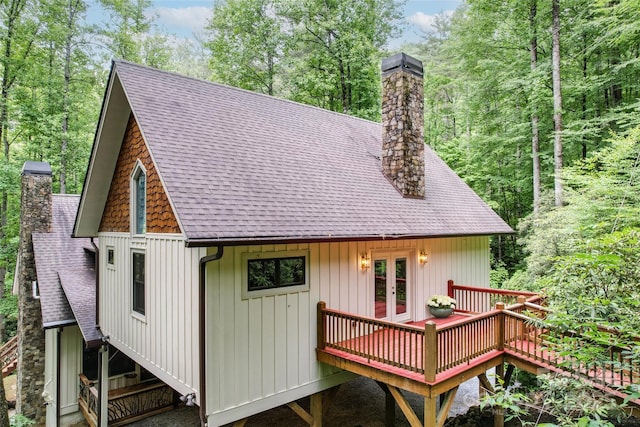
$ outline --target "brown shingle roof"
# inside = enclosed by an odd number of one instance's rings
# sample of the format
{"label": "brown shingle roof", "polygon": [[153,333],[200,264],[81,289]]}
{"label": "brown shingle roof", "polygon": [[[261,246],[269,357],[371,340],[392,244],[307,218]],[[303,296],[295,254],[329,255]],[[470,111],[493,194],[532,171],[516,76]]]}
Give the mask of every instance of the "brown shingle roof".
{"label": "brown shingle roof", "polygon": [[245,241],[349,239],[497,234],[513,232],[432,150],[426,147],[426,199],[404,199],[381,173],[381,128],[380,124],[284,100],[123,62],[115,62],[112,76],[122,87],[164,184],[183,231],[190,243],[206,242],[237,243]]}
{"label": "brown shingle roof", "polygon": [[[86,338],[95,339],[95,285],[94,255],[89,252],[92,248],[89,239],[73,239],[71,235],[80,197],[76,195],[53,195],[53,214],[52,233],[36,233],[32,235],[43,322],[45,328],[71,324],[78,322]],[[66,277],[74,276],[81,280],[74,280],[71,287],[71,280],[62,283],[58,275]],[[94,292],[86,292],[89,288]]]}
{"label": "brown shingle roof", "polygon": [[62,270],[58,271],[60,282],[82,333],[84,340],[90,346],[97,342],[101,341],[101,335],[96,326],[96,302],[95,269],[81,269],[79,270]]}

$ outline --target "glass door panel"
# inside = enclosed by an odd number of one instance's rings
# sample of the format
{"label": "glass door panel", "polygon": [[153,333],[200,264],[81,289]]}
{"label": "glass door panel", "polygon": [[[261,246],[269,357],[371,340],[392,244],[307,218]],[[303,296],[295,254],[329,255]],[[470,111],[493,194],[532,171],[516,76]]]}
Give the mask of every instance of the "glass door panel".
{"label": "glass door panel", "polygon": [[375,275],[374,282],[374,309],[376,318],[387,318],[387,259],[378,259],[374,261],[374,271]]}
{"label": "glass door panel", "polygon": [[394,315],[396,316],[407,313],[407,258],[396,258],[395,263],[395,289],[393,290],[395,293],[395,311]]}

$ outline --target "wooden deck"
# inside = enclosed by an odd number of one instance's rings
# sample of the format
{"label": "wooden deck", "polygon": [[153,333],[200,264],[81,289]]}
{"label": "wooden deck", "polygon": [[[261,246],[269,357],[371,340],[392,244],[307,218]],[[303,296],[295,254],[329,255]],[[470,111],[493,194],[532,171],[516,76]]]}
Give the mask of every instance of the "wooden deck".
{"label": "wooden deck", "polygon": [[[586,366],[575,357],[565,352],[554,351],[554,343],[570,338],[577,348],[588,344],[588,339],[578,334],[568,336],[545,325],[543,319],[546,309],[538,304],[541,300],[536,294],[518,295],[518,292],[457,286],[449,282],[449,295],[457,298],[460,311],[446,319],[429,319],[408,324],[399,324],[330,309],[321,301],[318,305],[318,336],[317,359],[322,362],[371,378],[392,388],[400,388],[425,396],[425,425],[443,426],[448,406],[444,404],[440,412],[436,412],[434,398],[444,394],[444,402],[452,399],[459,384],[478,376],[484,387],[491,388],[485,372],[495,366],[501,372],[505,363],[519,367],[535,374],[551,371],[580,378],[593,386],[622,400],[629,396],[624,391],[640,382],[640,365],[632,360],[628,349],[610,345],[603,349],[612,363]],[[413,427],[423,425],[399,395],[396,399]],[[537,312],[541,318],[535,319],[521,314],[526,310]],[[640,407],[640,399],[630,399],[630,404]],[[493,310],[489,304],[499,301]]]}

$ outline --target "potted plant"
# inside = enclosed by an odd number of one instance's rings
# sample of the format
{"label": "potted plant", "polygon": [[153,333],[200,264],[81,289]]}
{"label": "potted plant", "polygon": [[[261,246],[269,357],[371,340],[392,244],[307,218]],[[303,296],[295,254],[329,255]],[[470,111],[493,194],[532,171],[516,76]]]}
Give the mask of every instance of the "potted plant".
{"label": "potted plant", "polygon": [[448,296],[444,295],[433,295],[427,300],[426,304],[430,312],[434,317],[439,318],[445,318],[451,315],[456,305],[456,300]]}

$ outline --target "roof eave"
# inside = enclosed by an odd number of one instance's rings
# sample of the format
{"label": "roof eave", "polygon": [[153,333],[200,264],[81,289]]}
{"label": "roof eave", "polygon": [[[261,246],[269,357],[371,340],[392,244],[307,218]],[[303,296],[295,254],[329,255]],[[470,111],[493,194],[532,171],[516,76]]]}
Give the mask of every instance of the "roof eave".
{"label": "roof eave", "polygon": [[480,236],[509,235],[516,234],[513,230],[500,230],[496,231],[482,231],[471,233],[453,233],[429,234],[378,235],[358,236],[276,236],[255,237],[207,238],[188,238],[185,242],[185,246],[191,248],[206,247],[223,245],[224,246],[236,246],[266,244],[272,245],[279,244],[325,243],[334,242],[396,240],[402,239],[411,240],[427,238],[443,238]]}
{"label": "roof eave", "polygon": [[[72,235],[74,237],[96,237],[103,209],[105,204],[123,137],[131,110],[123,87],[119,80],[115,63],[113,63],[106,89],[99,120],[95,135],[77,214]],[[95,161],[99,158],[100,162]]]}
{"label": "roof eave", "polygon": [[70,319],[68,320],[63,320],[59,321],[47,322],[43,323],[43,329],[50,329],[69,326],[76,325],[77,321],[74,319]]}

